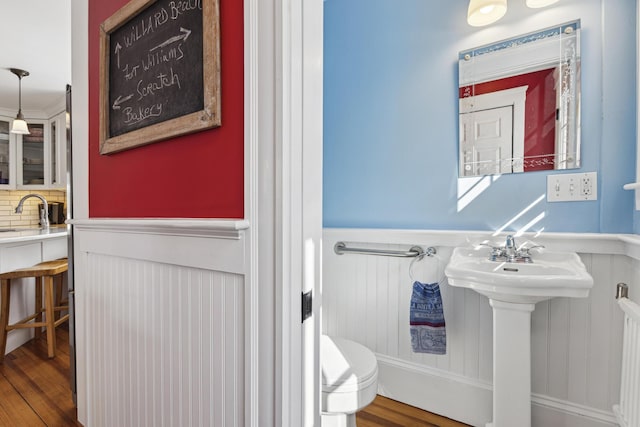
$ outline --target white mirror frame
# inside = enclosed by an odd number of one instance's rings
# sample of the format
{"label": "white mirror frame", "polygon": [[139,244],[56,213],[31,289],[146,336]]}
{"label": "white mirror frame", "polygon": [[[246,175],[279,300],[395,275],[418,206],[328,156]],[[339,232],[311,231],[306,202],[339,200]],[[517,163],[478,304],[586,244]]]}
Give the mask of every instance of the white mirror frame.
{"label": "white mirror frame", "polygon": [[[636,161],[636,182],[627,184],[622,187],[626,190],[635,190],[635,210],[640,210],[640,131],[637,125],[636,132],[636,150],[637,154]],[[636,64],[636,83],[640,82],[640,33],[637,29],[636,36],[637,61]],[[640,123],[640,85],[637,84],[636,102],[637,108],[637,123]],[[640,0],[637,3],[637,16],[636,22],[640,22]]]}

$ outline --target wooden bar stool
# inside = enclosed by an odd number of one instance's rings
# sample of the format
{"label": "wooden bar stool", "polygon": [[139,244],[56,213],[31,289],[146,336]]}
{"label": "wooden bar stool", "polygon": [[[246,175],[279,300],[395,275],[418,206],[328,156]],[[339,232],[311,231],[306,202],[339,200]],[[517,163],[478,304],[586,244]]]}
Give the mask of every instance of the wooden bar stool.
{"label": "wooden bar stool", "polygon": [[[68,301],[62,301],[62,274],[68,270],[68,263],[66,258],[57,260],[43,262],[34,266],[20,269],[0,274],[1,297],[0,318],[0,364],[3,363],[6,346],[7,334],[10,330],[22,328],[35,328],[35,337],[39,338],[41,334],[41,328],[45,326],[47,335],[48,355],[49,359],[55,357],[56,340],[55,335],[55,328],[69,318],[69,314],[59,317],[60,311],[68,310]],[[28,278],[35,277],[36,290],[35,299],[35,313],[9,326],[11,279]],[[45,308],[42,307],[42,300],[43,278],[44,280],[44,288]],[[44,312],[45,320],[41,319]],[[56,284],[54,289],[54,281]]]}

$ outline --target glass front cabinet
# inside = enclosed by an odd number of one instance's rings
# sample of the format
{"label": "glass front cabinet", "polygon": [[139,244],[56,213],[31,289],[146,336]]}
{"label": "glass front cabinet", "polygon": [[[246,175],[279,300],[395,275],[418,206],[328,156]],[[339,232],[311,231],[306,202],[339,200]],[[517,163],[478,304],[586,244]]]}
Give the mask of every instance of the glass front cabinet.
{"label": "glass front cabinet", "polygon": [[49,130],[46,122],[40,122],[28,121],[28,127],[31,134],[19,136],[18,151],[18,159],[19,163],[18,172],[18,188],[41,188],[45,186],[45,171],[47,168],[45,156],[48,152],[45,149],[45,133],[48,140],[49,136]]}
{"label": "glass front cabinet", "polygon": [[10,133],[11,119],[0,117],[0,189],[10,189],[16,187],[16,174],[15,161],[16,139],[16,135]]}
{"label": "glass front cabinet", "polygon": [[67,157],[66,146],[68,121],[66,112],[62,112],[48,121],[50,135],[48,147],[49,155],[49,159],[48,184],[49,188],[59,188],[64,189],[66,185],[67,169],[66,165],[67,161]]}
{"label": "glass front cabinet", "polygon": [[16,135],[9,132],[12,119],[0,116],[0,189],[64,189],[66,185],[66,114],[62,113],[49,120],[27,120],[30,135]]}

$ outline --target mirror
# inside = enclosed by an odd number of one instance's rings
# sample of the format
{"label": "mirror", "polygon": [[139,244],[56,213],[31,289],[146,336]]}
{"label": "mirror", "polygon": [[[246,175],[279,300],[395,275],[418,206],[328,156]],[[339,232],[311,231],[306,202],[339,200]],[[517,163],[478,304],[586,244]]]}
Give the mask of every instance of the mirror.
{"label": "mirror", "polygon": [[571,22],[465,51],[459,53],[459,177],[483,175],[580,168],[580,20]]}

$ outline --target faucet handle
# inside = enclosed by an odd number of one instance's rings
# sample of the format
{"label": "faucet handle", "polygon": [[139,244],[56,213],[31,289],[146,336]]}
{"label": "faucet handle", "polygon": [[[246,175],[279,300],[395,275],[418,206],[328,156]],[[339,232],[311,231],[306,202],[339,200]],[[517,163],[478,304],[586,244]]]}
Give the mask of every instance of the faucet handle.
{"label": "faucet handle", "polygon": [[543,249],[546,247],[543,245],[533,244],[529,246],[526,245],[526,242],[521,249],[522,251],[526,251],[528,254],[530,250],[535,249]]}
{"label": "faucet handle", "polygon": [[531,252],[529,252],[533,249],[538,249],[545,248],[545,246],[541,245],[531,245],[533,246],[525,247],[521,248],[518,252],[518,256],[522,259],[523,262],[530,263],[532,262],[531,256]]}
{"label": "faucet handle", "polygon": [[504,256],[504,249],[503,247],[495,246],[492,245],[487,243],[481,243],[477,245],[480,246],[485,246],[490,248],[491,250],[489,257],[490,260],[495,261],[500,257]]}
{"label": "faucet handle", "polygon": [[502,247],[498,246],[490,245],[492,244],[481,242],[483,243],[480,243],[476,246],[481,246],[488,247],[494,251],[494,252],[502,249]]}

